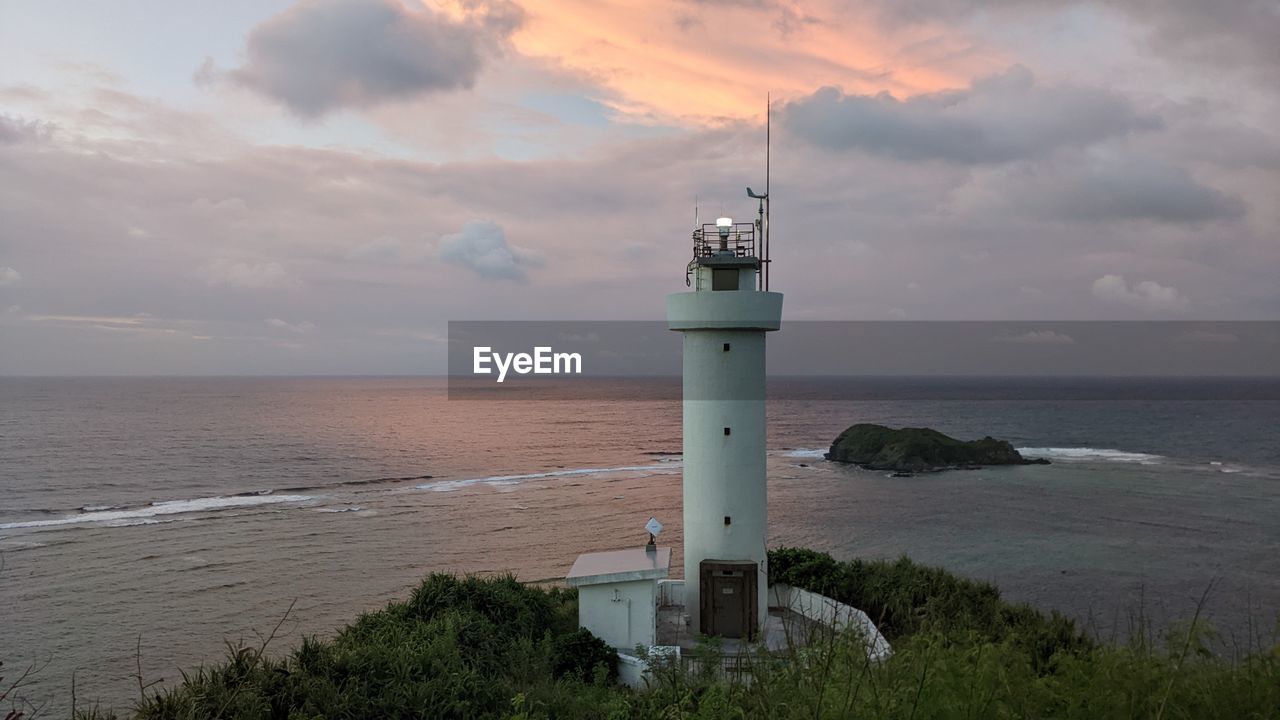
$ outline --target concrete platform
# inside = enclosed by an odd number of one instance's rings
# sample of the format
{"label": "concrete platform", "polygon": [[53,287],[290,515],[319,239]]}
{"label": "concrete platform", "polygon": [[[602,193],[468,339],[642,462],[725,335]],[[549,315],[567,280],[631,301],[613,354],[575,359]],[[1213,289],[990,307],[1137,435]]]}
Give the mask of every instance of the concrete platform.
{"label": "concrete platform", "polygon": [[[788,609],[771,606],[761,638],[765,649],[771,652],[784,651],[806,646],[816,638],[831,633],[830,628],[810,620]],[[696,648],[699,639],[689,631],[685,606],[669,605],[658,608],[657,625],[657,646],[678,646],[686,650]],[[727,655],[735,655],[741,652],[747,643],[742,639],[720,638],[720,650]]]}

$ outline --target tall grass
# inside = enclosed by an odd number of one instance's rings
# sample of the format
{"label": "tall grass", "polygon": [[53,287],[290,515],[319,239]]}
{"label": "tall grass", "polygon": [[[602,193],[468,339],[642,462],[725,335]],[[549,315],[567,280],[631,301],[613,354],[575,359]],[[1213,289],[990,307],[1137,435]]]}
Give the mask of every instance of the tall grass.
{"label": "tall grass", "polygon": [[852,718],[917,719],[1052,718],[1090,720],[1101,718],[1280,718],[1280,667],[1275,656],[1259,655],[1234,665],[1202,654],[1182,655],[1179,637],[1165,650],[1102,646],[1060,657],[1050,673],[1037,668],[1026,651],[1010,639],[992,642],[976,633],[965,636],[930,631],[899,639],[892,657],[878,664],[867,660],[862,639],[848,634],[783,658],[761,658],[746,677],[736,680],[683,676],[669,669],[658,669],[659,686],[653,693],[629,695],[627,716],[651,718]]}
{"label": "tall grass", "polygon": [[1240,658],[1224,658],[1211,648],[1212,632],[1198,617],[1167,632],[1160,643],[1141,631],[1125,644],[1101,643],[1087,637],[1066,617],[1003,601],[996,588],[908,561],[839,563],[825,553],[784,548],[770,553],[771,580],[809,589],[865,609],[893,642],[893,656],[879,663],[866,659],[865,639],[851,633],[825,638],[780,657],[753,656],[747,673],[734,679],[684,675],[672,665],[657,664],[658,689],[629,698],[629,711],[634,717],[741,718],[1080,718],[1280,718],[1280,647]]}

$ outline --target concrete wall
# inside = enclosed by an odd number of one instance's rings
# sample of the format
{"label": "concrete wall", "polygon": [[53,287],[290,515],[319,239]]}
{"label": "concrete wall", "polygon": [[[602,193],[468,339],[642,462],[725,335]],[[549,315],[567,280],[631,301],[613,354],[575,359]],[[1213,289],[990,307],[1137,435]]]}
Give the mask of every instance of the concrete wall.
{"label": "concrete wall", "polygon": [[650,646],[656,643],[656,582],[652,580],[633,581],[592,585],[579,587],[579,624],[615,648],[631,649],[638,645]]}
{"label": "concrete wall", "polygon": [[619,673],[619,682],[634,689],[641,690],[648,689],[652,680],[652,675],[649,671],[645,660],[628,654],[619,653],[618,669]]}
{"label": "concrete wall", "polygon": [[873,660],[883,660],[891,654],[891,648],[874,623],[863,611],[825,596],[792,586],[779,584],[769,587],[770,606],[784,607],[804,617],[839,630],[852,627],[866,639],[868,656]]}
{"label": "concrete wall", "polygon": [[668,325],[671,330],[681,330],[712,328],[726,328],[776,330],[780,327],[782,294],[773,292],[760,292],[745,286],[737,291],[718,291],[704,290],[674,294],[667,297]]}

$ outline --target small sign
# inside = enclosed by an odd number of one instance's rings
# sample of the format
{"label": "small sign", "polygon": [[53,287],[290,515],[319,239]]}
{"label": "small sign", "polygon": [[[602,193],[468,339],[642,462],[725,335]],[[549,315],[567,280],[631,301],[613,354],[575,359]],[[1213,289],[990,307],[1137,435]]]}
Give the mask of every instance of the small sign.
{"label": "small sign", "polygon": [[644,527],[647,532],[656,537],[660,533],[664,526],[655,518],[651,517],[645,525]]}

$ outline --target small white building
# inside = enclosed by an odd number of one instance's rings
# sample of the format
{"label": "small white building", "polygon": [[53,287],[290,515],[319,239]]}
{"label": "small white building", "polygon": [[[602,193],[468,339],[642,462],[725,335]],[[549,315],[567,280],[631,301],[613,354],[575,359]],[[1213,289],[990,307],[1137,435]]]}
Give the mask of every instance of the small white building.
{"label": "small white building", "polygon": [[567,584],[579,589],[579,624],[616,649],[630,650],[639,645],[647,647],[657,644],[657,581],[668,576],[671,559],[671,548],[651,546],[582,554],[578,557],[565,579]]}

